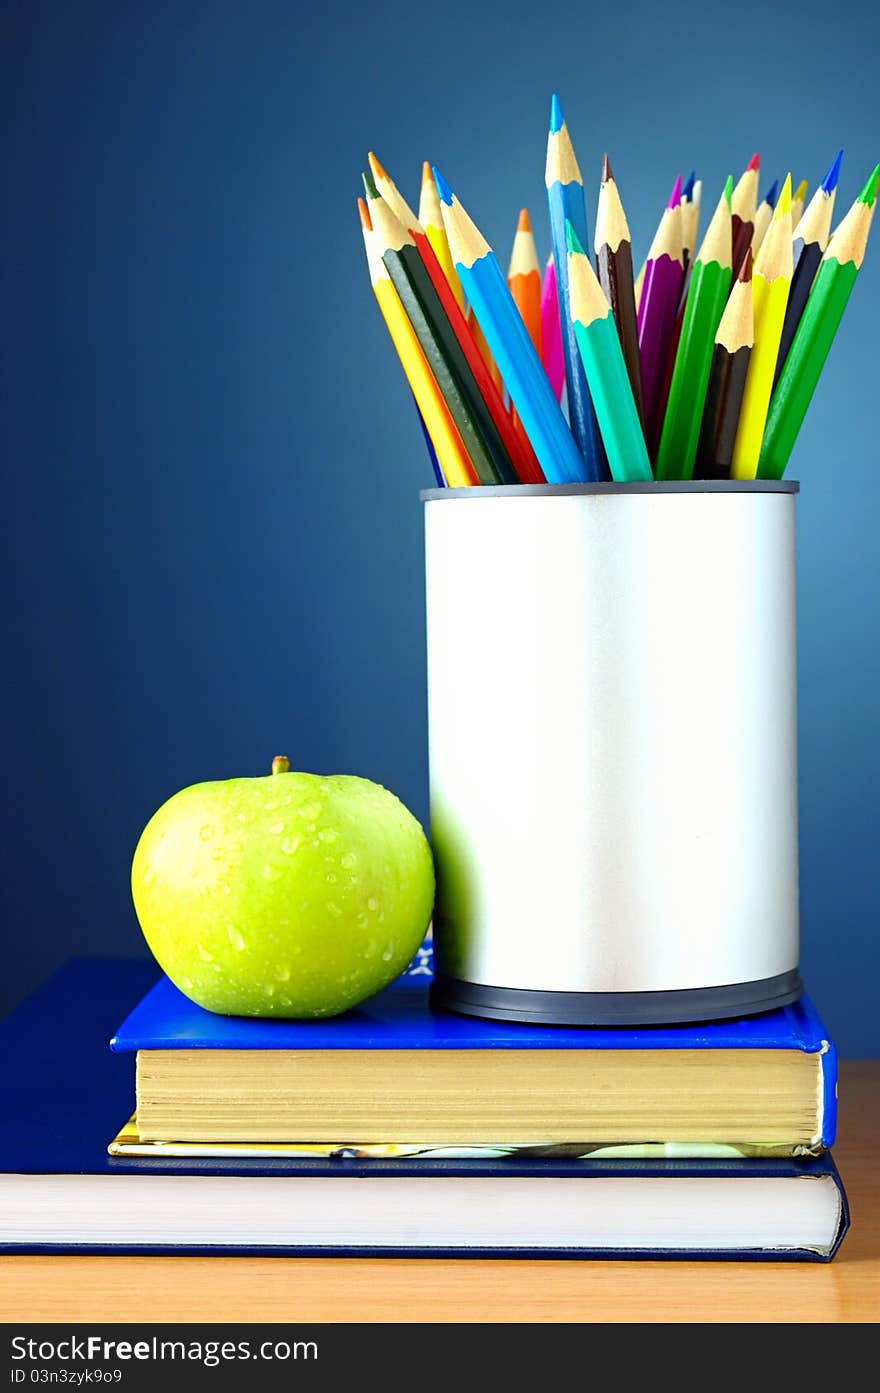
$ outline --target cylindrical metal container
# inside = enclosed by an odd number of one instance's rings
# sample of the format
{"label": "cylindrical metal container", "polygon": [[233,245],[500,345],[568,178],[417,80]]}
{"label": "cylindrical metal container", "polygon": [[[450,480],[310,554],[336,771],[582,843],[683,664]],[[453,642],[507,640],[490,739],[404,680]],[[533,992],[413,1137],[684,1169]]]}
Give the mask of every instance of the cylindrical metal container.
{"label": "cylindrical metal container", "polygon": [[437,872],[435,1004],[470,1014],[557,1024],[643,1024],[716,1018],[771,1009],[799,996],[796,724],[795,483],[755,481],[454,489],[425,492],[431,825]]}

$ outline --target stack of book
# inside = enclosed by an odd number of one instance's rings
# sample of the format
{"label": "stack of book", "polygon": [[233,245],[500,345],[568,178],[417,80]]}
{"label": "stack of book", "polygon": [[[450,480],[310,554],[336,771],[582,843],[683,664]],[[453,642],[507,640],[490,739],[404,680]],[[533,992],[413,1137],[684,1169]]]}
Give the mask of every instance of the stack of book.
{"label": "stack of book", "polygon": [[[6,1021],[0,1042],[23,1066],[6,1073],[0,1137],[7,1173],[0,1177],[0,1245],[17,1251],[239,1251],[276,1253],[784,1258],[829,1260],[848,1226],[846,1198],[830,1154],[836,1119],[836,1054],[810,1000],[753,1018],[695,1026],[603,1030],[537,1027],[432,1013],[427,1000],[432,958],[427,944],[405,976],[358,1009],[332,1021],[309,1022],[226,1018],[205,1012],[162,977],[133,1008],[150,968],[135,962],[80,961],[69,964]],[[136,1059],[136,1113],[118,1130],[131,1107],[129,1058]],[[109,1029],[126,1015],[107,1048]]]}

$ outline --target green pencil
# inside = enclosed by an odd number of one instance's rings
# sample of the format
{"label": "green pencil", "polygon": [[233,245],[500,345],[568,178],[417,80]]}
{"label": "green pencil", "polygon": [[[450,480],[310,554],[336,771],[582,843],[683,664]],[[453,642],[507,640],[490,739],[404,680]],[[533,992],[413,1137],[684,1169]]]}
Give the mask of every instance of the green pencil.
{"label": "green pencil", "polygon": [[777,479],[782,477],[863,260],[877,197],[880,168],[879,164],[872,172],[858,197],[829,241],[770,403],[758,466],[758,478]]}
{"label": "green pencil", "polygon": [[653,478],[642,429],[611,307],[571,223],[567,220],[565,225],[571,312],[574,335],[592,399],[612,478],[616,482],[645,481]]}
{"label": "green pencil", "polygon": [[663,480],[692,479],[712,361],[715,336],[725,307],[731,283],[732,249],[731,197],[734,181],[729,177],[692,268],[691,278],[655,465],[656,478]]}

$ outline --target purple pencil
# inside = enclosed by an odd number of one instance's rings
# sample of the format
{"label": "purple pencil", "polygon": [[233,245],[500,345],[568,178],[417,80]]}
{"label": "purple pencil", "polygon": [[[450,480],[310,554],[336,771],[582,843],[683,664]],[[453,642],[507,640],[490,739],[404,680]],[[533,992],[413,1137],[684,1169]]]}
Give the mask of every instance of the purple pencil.
{"label": "purple pencil", "polygon": [[680,175],[676,180],[667,207],[664,211],[648,254],[637,321],[640,363],[644,402],[646,437],[650,445],[658,439],[667,361],[675,325],[684,272],[681,200],[682,181]]}

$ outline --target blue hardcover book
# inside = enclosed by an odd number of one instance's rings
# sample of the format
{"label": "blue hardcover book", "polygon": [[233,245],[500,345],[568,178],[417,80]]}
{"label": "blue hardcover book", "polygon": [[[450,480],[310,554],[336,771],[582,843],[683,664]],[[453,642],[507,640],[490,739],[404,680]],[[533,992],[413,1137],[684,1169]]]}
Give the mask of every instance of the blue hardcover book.
{"label": "blue hardcover book", "polygon": [[[145,1153],[156,1144],[188,1154],[198,1149],[322,1154],[343,1148],[372,1156],[468,1148],[575,1155],[633,1156],[814,1155],[833,1144],[836,1122],[837,1058],[832,1042],[809,998],[768,1013],[725,1022],[638,1028],[568,1028],[476,1019],[437,1011],[429,1006],[430,951],[426,945],[406,975],[357,1009],[329,1021],[227,1018],[199,1008],[164,976],[119,1027],[110,1044],[115,1052],[138,1052],[138,1114],[115,1142],[118,1153]],[[319,1082],[330,1052],[340,1052],[339,1073],[352,1081],[353,1098],[327,1097]],[[240,1122],[242,1051],[255,1054],[247,1066],[247,1124]],[[510,1104],[508,1117],[486,1107],[485,1099],[497,1092]],[[364,1121],[364,1097],[376,1098],[375,1116]],[[186,1117],[174,1100],[175,1091],[190,1099]]]}
{"label": "blue hardcover book", "polygon": [[80,960],[67,964],[0,1025],[0,1049],[7,1066],[0,1083],[0,1248],[7,1252],[253,1253],[363,1256],[630,1257],[829,1260],[849,1225],[845,1194],[831,1158],[715,1161],[429,1160],[412,1161],[213,1158],[113,1159],[105,1142],[127,1104],[132,1086],[132,1056],[107,1051],[107,1034],[154,978],[155,968],[140,961]]}

